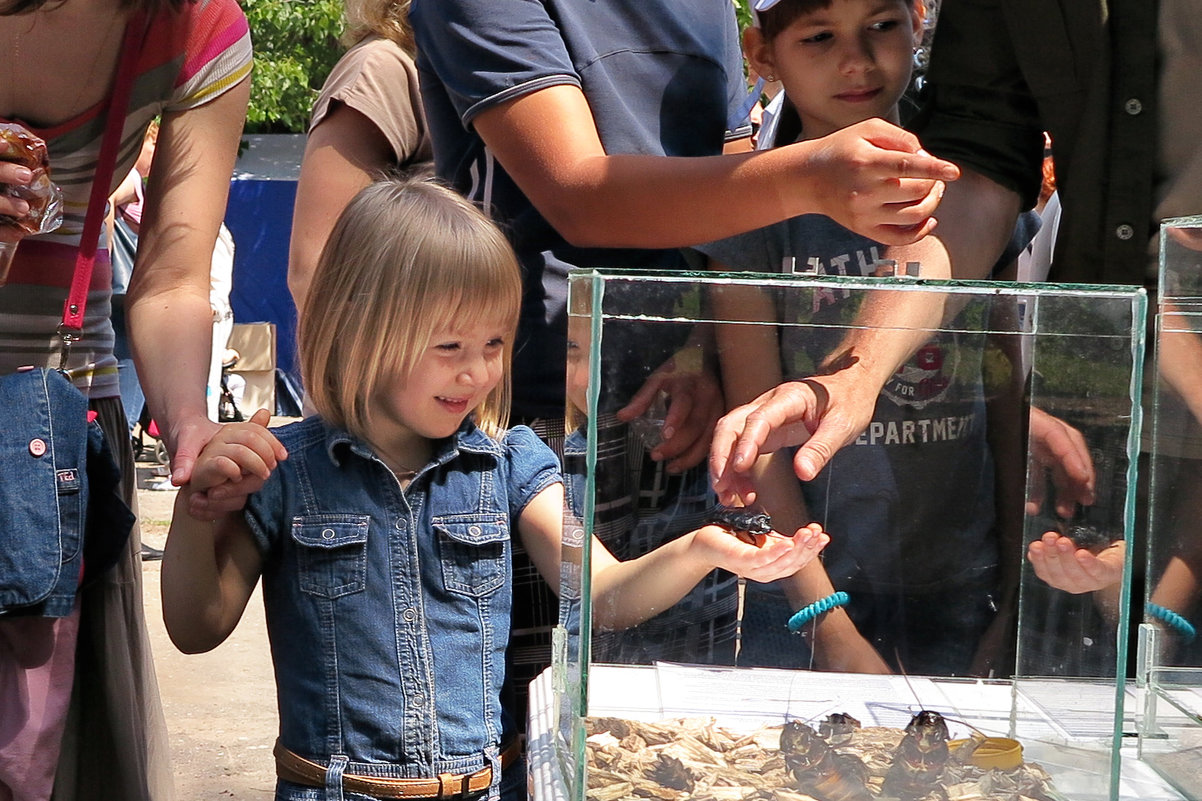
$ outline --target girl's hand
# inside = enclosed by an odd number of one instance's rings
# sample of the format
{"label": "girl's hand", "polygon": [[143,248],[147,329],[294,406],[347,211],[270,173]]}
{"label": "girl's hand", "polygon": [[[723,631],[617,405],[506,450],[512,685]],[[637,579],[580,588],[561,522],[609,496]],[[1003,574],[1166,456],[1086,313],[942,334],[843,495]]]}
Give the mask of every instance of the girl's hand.
{"label": "girl's hand", "polygon": [[189,485],[188,511],[190,515],[199,520],[213,520],[225,513],[243,508],[247,497],[261,487],[281,460],[287,457],[287,452],[266,426],[271,414],[266,409],[259,409],[248,422],[223,424],[204,447],[193,468]]}
{"label": "girl's hand", "polygon": [[753,545],[742,541],[725,528],[714,525],[705,526],[695,531],[692,547],[698,549],[702,559],[715,567],[722,568],[742,577],[764,583],[791,576],[815,558],[830,541],[829,536],[816,521],[800,528],[792,538],[775,532],[757,538],[759,544]]}

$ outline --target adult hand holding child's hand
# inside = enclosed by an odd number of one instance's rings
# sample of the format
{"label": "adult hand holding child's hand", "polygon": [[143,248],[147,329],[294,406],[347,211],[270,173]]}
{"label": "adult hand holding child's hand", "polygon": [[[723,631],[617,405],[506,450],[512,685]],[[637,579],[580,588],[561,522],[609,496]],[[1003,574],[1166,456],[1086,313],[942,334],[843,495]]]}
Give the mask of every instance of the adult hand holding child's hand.
{"label": "adult hand holding child's hand", "polygon": [[211,520],[225,513],[243,508],[247,497],[260,489],[281,460],[287,458],[287,451],[266,426],[270,419],[270,413],[265,409],[259,409],[248,422],[227,424],[220,427],[204,447],[192,471],[189,486],[188,513],[197,520]]}

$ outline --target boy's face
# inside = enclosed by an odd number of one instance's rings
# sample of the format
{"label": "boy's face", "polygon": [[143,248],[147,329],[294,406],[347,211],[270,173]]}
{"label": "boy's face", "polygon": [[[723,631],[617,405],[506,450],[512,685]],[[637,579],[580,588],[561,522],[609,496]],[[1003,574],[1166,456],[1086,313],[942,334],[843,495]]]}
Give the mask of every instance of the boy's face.
{"label": "boy's face", "polygon": [[788,97],[798,111],[806,138],[816,138],[869,118],[880,117],[898,123],[896,104],[910,82],[914,48],[922,33],[921,4],[910,0],[832,0],[828,8],[816,8],[799,16],[768,42],[757,29],[749,29],[745,41],[749,61],[760,75],[773,75],[782,82]]}

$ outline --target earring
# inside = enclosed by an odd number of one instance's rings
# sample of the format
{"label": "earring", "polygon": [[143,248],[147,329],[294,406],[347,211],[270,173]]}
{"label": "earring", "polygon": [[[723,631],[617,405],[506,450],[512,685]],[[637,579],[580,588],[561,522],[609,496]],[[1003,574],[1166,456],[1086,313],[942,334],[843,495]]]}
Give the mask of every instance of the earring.
{"label": "earring", "polygon": [[776,77],[773,75],[767,75],[766,77],[765,75],[765,80],[770,83],[776,82]]}

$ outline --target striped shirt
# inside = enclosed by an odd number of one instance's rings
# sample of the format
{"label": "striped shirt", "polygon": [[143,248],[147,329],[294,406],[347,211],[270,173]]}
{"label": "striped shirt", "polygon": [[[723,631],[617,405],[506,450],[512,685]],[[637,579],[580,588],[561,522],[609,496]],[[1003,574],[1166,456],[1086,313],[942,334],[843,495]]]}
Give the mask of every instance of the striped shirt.
{"label": "striped shirt", "polygon": [[[56,335],[75,263],[105,123],[106,99],[73,119],[48,129],[29,128],[47,142],[53,179],[64,192],[64,222],[56,232],[21,241],[6,285],[0,288],[0,375],[9,373],[24,365],[56,366],[60,343]],[[110,194],[135,164],[148,123],[159,114],[195,108],[215,98],[244,79],[251,69],[251,42],[246,18],[235,0],[200,0],[184,5],[178,13],[161,12],[152,20],[135,72],[135,79]],[[113,355],[114,334],[110,321],[111,269],[103,230],[91,282],[82,337],[73,347],[69,366],[75,384],[90,397],[110,397],[118,395],[117,363]]]}

